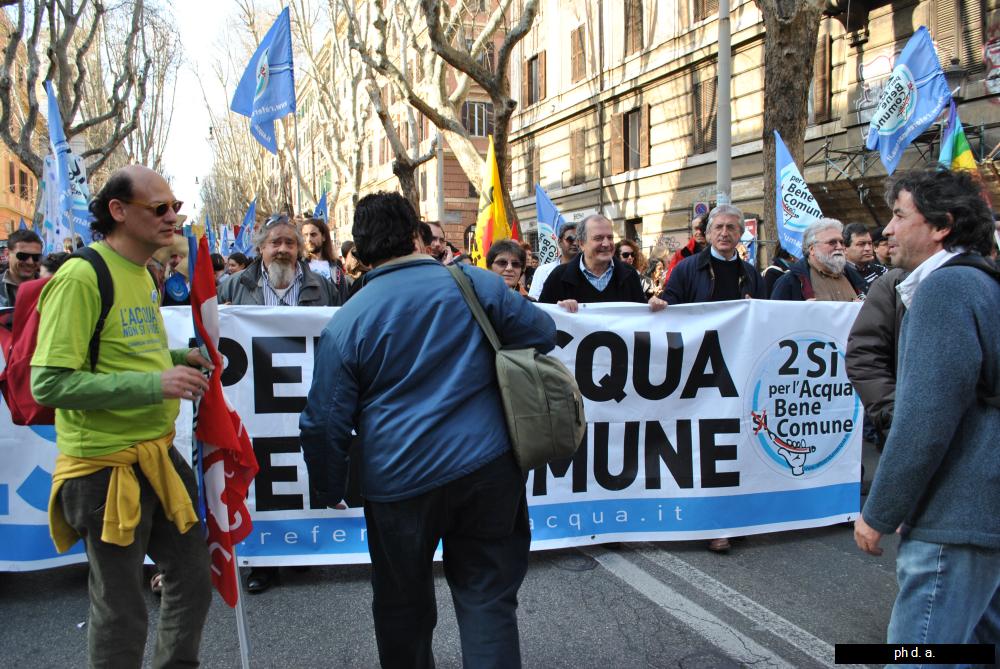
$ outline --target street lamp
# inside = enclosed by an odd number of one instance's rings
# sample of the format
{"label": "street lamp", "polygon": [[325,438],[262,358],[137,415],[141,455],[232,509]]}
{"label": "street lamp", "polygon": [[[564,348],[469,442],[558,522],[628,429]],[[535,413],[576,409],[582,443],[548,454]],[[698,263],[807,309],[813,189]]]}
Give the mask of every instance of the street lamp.
{"label": "street lamp", "polygon": [[953,57],[948,66],[943,69],[944,74],[948,88],[957,104],[964,100],[964,90],[968,74],[967,69],[961,65],[958,58]]}

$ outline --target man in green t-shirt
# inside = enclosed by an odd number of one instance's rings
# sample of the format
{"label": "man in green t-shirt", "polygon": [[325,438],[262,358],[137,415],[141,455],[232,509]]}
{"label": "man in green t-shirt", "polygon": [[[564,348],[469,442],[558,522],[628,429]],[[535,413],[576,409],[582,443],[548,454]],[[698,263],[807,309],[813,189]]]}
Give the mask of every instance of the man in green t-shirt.
{"label": "man in green t-shirt", "polygon": [[153,666],[197,666],[202,630],[212,598],[208,550],[194,510],[197,490],[194,472],[171,444],[180,399],[195,400],[209,387],[199,367],[211,367],[196,349],[169,350],[156,287],[144,265],[156,250],[172,243],[181,203],[175,200],[168,182],[150,169],[133,165],[114,172],[89,207],[95,219],[91,226],[97,241],[91,247],[104,259],[113,281],[114,301],[101,332],[96,367],[91,367],[89,344],[102,308],[96,272],[88,261],[71,258],[45,286],[39,299],[40,322],[32,368],[32,392],[39,403],[56,408],[57,459],[50,502],[50,527],[57,549],[64,552],[82,537],[90,564],[89,654],[91,667],[141,667],[148,623],[141,570],[147,553],[162,573],[162,605]]}

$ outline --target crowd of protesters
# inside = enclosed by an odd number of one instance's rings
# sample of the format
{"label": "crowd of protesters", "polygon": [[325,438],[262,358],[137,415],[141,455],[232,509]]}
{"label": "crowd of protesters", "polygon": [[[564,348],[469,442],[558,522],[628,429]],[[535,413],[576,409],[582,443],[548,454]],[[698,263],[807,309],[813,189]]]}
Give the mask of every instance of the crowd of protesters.
{"label": "crowd of protesters", "polygon": [[[633,302],[658,313],[672,305],[748,299],[864,303],[849,340],[846,366],[867,411],[865,435],[886,454],[855,532],[859,548],[877,555],[880,536],[901,527],[900,592],[890,622],[889,642],[998,642],[1000,611],[1000,498],[976,484],[977,476],[1000,477],[992,441],[1000,430],[1000,301],[996,265],[998,227],[968,176],[939,169],[912,172],[889,181],[886,198],[894,217],[883,229],[823,217],[804,230],[801,259],[778,246],[762,273],[740,253],[745,215],[734,205],[721,205],[691,221],[691,238],[675,252],[648,258],[638,240],[616,239],[614,222],[597,213],[557,230],[560,258],[540,266],[530,244],[511,240],[494,241],[484,259],[489,273],[476,271],[436,221],[419,221],[406,199],[380,192],[358,201],[352,240],[335,247],[325,220],[273,215],[254,232],[252,257],[238,252],[211,255],[220,304],[278,307],[345,307],[326,327],[317,348],[313,386],[299,427],[316,504],[335,506],[343,501],[348,451],[361,453],[372,564],[376,636],[383,666],[432,666],[431,641],[435,621],[431,559],[441,537],[467,665],[519,666],[516,595],[526,569],[529,538],[523,482],[506,439],[496,388],[468,371],[491,366],[486,348],[470,344],[477,329],[444,265],[459,266],[497,322],[502,342],[549,351],[556,341],[553,320],[532,303],[552,303],[574,314],[586,303]],[[111,456],[86,444],[87,413],[68,409],[101,397],[110,418],[146,411],[114,389],[115,372],[95,373],[102,381],[76,390],[68,380],[90,368],[55,343],[37,355],[39,395],[63,412],[64,430],[78,429],[79,445],[64,452],[61,506],[72,531],[85,537],[91,565],[91,662],[141,657],[144,633],[123,639],[143,604],[128,573],[148,550],[163,571],[151,583],[165,601],[156,657],[195,662],[208,589],[204,551],[190,547],[173,553],[144,542],[126,555],[109,551],[100,530],[78,510],[110,493],[108,481],[75,478],[71,465],[92,475]],[[160,175],[136,166],[115,173],[94,201],[96,247],[116,272],[150,283],[163,306],[190,303],[186,240],[176,234],[179,204]],[[196,350],[168,351],[163,346],[147,363],[164,381],[154,398],[156,430],[104,439],[129,453],[134,442],[159,450],[159,463],[140,478],[172,472],[171,491],[142,498],[141,514],[153,516],[163,495],[190,492],[190,473],[170,445],[177,398],[197,398],[205,389],[197,368],[209,366]],[[50,341],[69,324],[50,305],[77,298],[84,266],[70,254],[78,245],[70,238],[66,250],[44,255],[42,238],[29,229],[10,234],[0,281],[0,307],[13,307],[22,282],[58,275],[40,302],[40,340]],[[992,575],[970,586],[967,575],[950,573],[928,586],[928,564],[945,552],[971,573]],[[278,568],[253,568],[246,577],[249,593],[261,593],[278,583]],[[397,335],[407,342],[397,359],[366,367],[375,350]],[[920,612],[937,596],[946,614],[917,626]],[[171,517],[164,525],[178,540],[192,524]],[[711,539],[708,550],[729,552],[731,535]],[[475,423],[475,449],[461,436]],[[157,223],[155,240],[136,226]],[[480,526],[486,517],[498,530],[484,533]],[[140,300],[145,283],[125,297]],[[992,496],[981,514],[982,495]]]}

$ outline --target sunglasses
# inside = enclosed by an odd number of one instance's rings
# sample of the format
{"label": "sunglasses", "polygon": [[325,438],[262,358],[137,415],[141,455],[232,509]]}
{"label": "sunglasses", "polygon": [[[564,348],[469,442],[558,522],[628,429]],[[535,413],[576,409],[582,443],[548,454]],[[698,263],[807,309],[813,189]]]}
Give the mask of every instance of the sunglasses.
{"label": "sunglasses", "polygon": [[508,261],[504,259],[498,259],[493,262],[493,266],[497,267],[499,269],[504,270],[510,267],[516,270],[522,269],[523,265],[521,262],[516,260],[512,261]]}
{"label": "sunglasses", "polygon": [[562,239],[562,240],[572,244],[573,243],[577,242],[577,237],[573,235],[565,235]]}
{"label": "sunglasses", "polygon": [[138,200],[123,200],[123,202],[139,206],[151,211],[159,218],[165,215],[170,208],[176,213],[183,207],[183,201],[161,202],[146,203]]}
{"label": "sunglasses", "polygon": [[630,258],[634,257],[634,253],[632,252],[623,252],[619,255],[623,258]]}
{"label": "sunglasses", "polygon": [[16,252],[15,255],[18,260],[23,262],[29,260],[29,258],[34,262],[39,262],[43,254],[39,253],[31,253],[20,251],[22,252]]}

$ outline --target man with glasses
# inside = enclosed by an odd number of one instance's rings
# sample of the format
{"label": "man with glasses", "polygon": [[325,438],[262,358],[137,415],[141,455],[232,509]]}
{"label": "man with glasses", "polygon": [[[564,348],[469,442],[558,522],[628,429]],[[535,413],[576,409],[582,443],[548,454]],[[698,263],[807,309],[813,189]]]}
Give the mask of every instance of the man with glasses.
{"label": "man with glasses", "polygon": [[8,239],[9,259],[8,269],[0,277],[0,308],[15,306],[17,290],[21,283],[37,278],[42,254],[42,240],[33,230],[19,230],[11,233]]}
{"label": "man with glasses", "polygon": [[[202,630],[212,599],[209,553],[195,510],[198,496],[195,473],[172,444],[180,399],[197,400],[209,386],[201,369],[212,365],[194,349],[169,350],[157,290],[145,264],[155,251],[172,243],[180,206],[165,179],[149,168],[133,165],[114,172],[89,207],[94,219],[90,228],[100,240],[89,246],[107,266],[114,300],[103,327],[98,327],[102,293],[96,268],[84,259],[71,258],[43,288],[38,303],[40,318],[31,376],[31,390],[38,403],[56,408],[57,456],[49,505],[50,531],[58,552],[66,552],[82,538],[88,558],[90,607],[88,625],[89,667],[141,667],[147,635],[147,614],[142,563],[148,554],[162,574],[162,597],[153,667],[197,666]],[[95,365],[91,336],[100,332]]]}
{"label": "man with glasses", "polygon": [[570,261],[580,253],[580,249],[577,239],[577,223],[563,223],[559,231],[558,243],[561,255],[558,260],[540,265],[535,269],[528,295],[536,300],[540,298],[545,282],[555,268]]}
{"label": "man with glasses", "polygon": [[875,280],[887,272],[887,268],[875,260],[874,246],[872,236],[866,227],[860,223],[851,223],[843,227],[843,236],[846,249],[845,251],[848,263],[861,275],[865,282],[865,293],[867,294]]}
{"label": "man with glasses", "polygon": [[836,219],[822,218],[807,227],[803,234],[803,249],[805,257],[791,267],[789,271],[776,282],[771,300],[801,301],[808,300],[849,302],[863,300],[867,288],[864,278],[847,262],[842,223]]}

